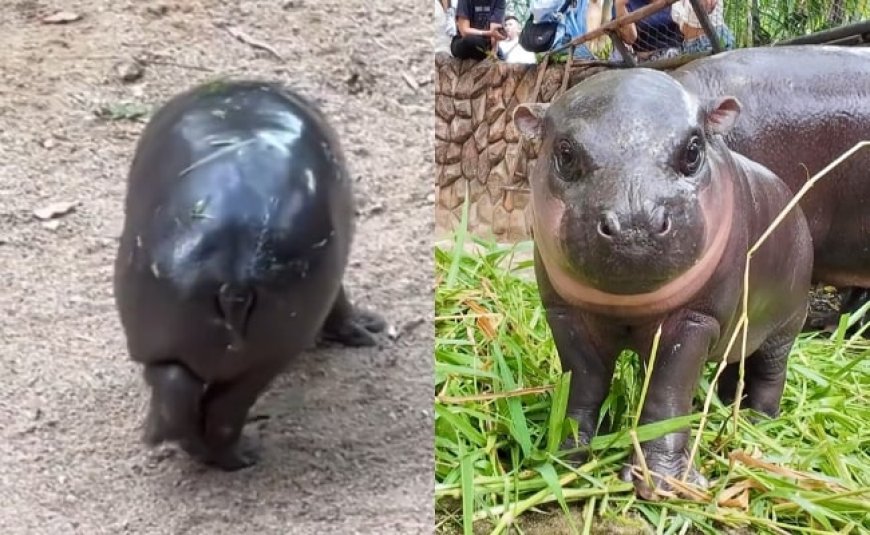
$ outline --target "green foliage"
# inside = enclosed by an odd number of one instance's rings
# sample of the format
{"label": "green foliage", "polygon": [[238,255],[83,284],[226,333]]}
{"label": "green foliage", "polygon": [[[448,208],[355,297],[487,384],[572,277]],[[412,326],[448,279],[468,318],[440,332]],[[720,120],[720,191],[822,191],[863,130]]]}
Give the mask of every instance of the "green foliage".
{"label": "green foliage", "polygon": [[[631,450],[630,429],[639,403],[644,376],[633,354],[623,354],[601,416],[602,430],[591,445],[592,457],[580,468],[566,463],[558,446],[570,433],[576,433],[576,422],[564,418],[569,377],[562,372],[527,259],[507,266],[516,253],[528,255],[531,245],[527,242],[508,248],[479,240],[461,232],[458,247],[435,251],[437,277],[435,371],[435,438],[436,505],[441,533],[504,533],[509,525],[529,534],[540,509],[562,518],[561,528],[546,527],[541,533],[619,532],[624,533],[720,533],[739,528],[745,533],[868,533],[870,522],[870,343],[860,338],[844,338],[842,330],[834,335],[801,335],[792,352],[780,418],[752,424],[742,417],[735,426],[731,412],[715,398],[702,437],[697,466],[714,484],[703,496],[648,503],[635,498],[631,484],[619,480],[618,471]],[[641,442],[688,425],[698,434],[699,413],[636,428]],[[709,366],[696,396],[699,408],[710,386],[713,366]],[[644,529],[615,528],[613,522],[623,525],[628,517]],[[480,253],[468,253],[464,241],[481,248]]]}
{"label": "green foliage", "polygon": [[529,6],[529,0],[506,0],[506,12],[512,14],[517,17],[518,21],[522,24],[526,21],[530,13]]}
{"label": "green foliage", "polygon": [[735,35],[738,47],[759,46],[828,29],[834,28],[847,24],[870,19],[870,1],[866,0],[719,0],[724,2],[724,11],[726,23]]}

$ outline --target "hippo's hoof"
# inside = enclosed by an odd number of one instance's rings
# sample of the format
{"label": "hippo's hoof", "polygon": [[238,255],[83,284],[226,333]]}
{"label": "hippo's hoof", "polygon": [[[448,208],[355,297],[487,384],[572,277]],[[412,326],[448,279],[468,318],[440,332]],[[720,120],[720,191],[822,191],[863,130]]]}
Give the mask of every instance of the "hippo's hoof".
{"label": "hippo's hoof", "polygon": [[259,456],[256,449],[252,443],[243,435],[241,439],[233,446],[222,450],[210,452],[204,456],[200,457],[205,464],[215,467],[227,472],[233,472],[253,466],[258,462]]}
{"label": "hippo's hoof", "polygon": [[322,340],[335,342],[352,347],[374,346],[378,343],[374,335],[386,329],[386,322],[382,316],[374,312],[360,309],[355,309],[352,315],[339,325],[322,329]]}
{"label": "hippo's hoof", "polygon": [[183,428],[178,425],[172,427],[171,423],[161,419],[155,411],[151,409],[146,416],[142,438],[145,445],[149,447],[154,447],[166,442],[187,441],[195,440],[196,434],[193,430]]}
{"label": "hippo's hoof", "polygon": [[150,410],[145,420],[144,429],[142,435],[142,440],[147,446],[152,447],[159,445],[166,440],[165,434],[154,412]]}
{"label": "hippo's hoof", "polygon": [[368,331],[372,333],[378,333],[383,331],[387,326],[386,320],[379,314],[372,311],[361,309],[357,309],[355,312],[355,321],[362,326]]}
{"label": "hippo's hoof", "polygon": [[580,465],[584,463],[588,460],[589,454],[588,443],[590,441],[581,434],[579,437],[579,441],[575,440],[573,436],[569,436],[560,446],[561,451],[574,450],[578,450],[564,455],[563,460],[569,464]]}
{"label": "hippo's hoof", "polygon": [[[650,477],[653,487],[648,485],[636,456],[632,455],[630,464],[624,465],[620,473],[620,478],[627,482],[633,482],[638,496],[647,500],[659,500],[656,490],[664,492],[675,492],[673,486],[667,481],[665,477],[681,480],[689,456],[684,452],[680,454],[647,454],[646,460],[650,473]],[[689,471],[685,483],[705,489],[709,486],[709,481],[693,467]]]}

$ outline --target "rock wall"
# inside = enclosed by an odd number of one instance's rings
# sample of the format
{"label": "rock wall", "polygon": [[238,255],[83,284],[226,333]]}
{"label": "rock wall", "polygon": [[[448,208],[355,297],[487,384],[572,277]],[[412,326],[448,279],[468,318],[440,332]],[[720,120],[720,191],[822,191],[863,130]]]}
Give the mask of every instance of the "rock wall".
{"label": "rock wall", "polygon": [[[460,223],[467,190],[470,198],[468,231],[476,235],[504,241],[514,241],[528,238],[525,213],[528,202],[527,170],[536,158],[537,147],[522,143],[511,119],[516,104],[530,101],[537,79],[539,66],[508,64],[490,61],[458,60],[444,53],[436,55],[435,140],[436,187],[437,194],[436,227],[437,239],[441,239]],[[561,88],[565,65],[547,66],[537,102],[550,102]],[[569,88],[595,73],[612,67],[574,63],[569,74]]]}

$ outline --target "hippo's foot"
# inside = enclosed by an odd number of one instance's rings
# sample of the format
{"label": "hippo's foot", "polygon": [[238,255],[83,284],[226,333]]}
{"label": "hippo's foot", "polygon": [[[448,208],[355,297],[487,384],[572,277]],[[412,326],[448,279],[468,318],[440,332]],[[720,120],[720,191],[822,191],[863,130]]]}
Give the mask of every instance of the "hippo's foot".
{"label": "hippo's foot", "polygon": [[374,335],[384,330],[386,326],[385,320],[376,313],[357,309],[342,324],[325,327],[322,331],[322,338],[327,341],[337,342],[350,347],[375,346],[377,342]]}
{"label": "hippo's foot", "polygon": [[249,411],[259,395],[282,367],[277,364],[263,369],[250,370],[243,376],[232,382],[210,384],[203,398],[203,429],[201,450],[190,452],[195,456],[208,465],[227,471],[234,471],[250,467],[257,463],[259,449],[251,437],[243,432]]}
{"label": "hippo's foot", "polygon": [[589,445],[596,434],[601,433],[607,434],[610,430],[607,423],[603,422],[600,428],[596,428],[597,415],[600,411],[600,405],[596,405],[592,408],[577,408],[568,410],[567,416],[577,422],[578,426],[577,436],[570,432],[560,446],[560,451],[565,452],[563,459],[570,464],[580,465],[588,461],[591,452]]}
{"label": "hippo's foot", "polygon": [[210,446],[204,441],[204,437],[192,430],[184,433],[169,431],[158,423],[153,415],[149,415],[144,436],[144,442],[152,447],[163,442],[176,442],[183,451],[193,459],[206,465],[216,467],[226,471],[235,471],[255,465],[259,456],[252,442],[243,434],[236,443],[228,446],[224,445]]}
{"label": "hippo's foot", "polygon": [[146,380],[152,388],[151,406],[146,425],[145,442],[153,446],[161,442],[175,442],[192,458],[204,464],[228,471],[240,470],[256,463],[258,457],[253,442],[242,433],[248,412],[258,396],[278,370],[278,366],[249,372],[234,382],[207,385],[195,376],[183,365],[176,363],[147,365],[145,371]]}
{"label": "hippo's foot", "polygon": [[[647,449],[642,449],[645,461],[648,468],[652,487],[647,483],[642,466],[635,453],[631,456],[630,463],[623,466],[620,476],[623,481],[634,483],[637,495],[646,500],[657,500],[661,493],[673,493],[676,489],[669,482],[669,477],[680,482],[688,462],[688,455],[687,451],[675,452],[654,451]],[[693,467],[691,467],[686,478],[686,483],[705,489],[709,486],[708,480]]]}
{"label": "hippo's foot", "polygon": [[199,406],[204,386],[203,382],[196,377],[183,365],[176,363],[163,363],[145,365],[144,375],[146,382],[152,389],[149,411],[146,419],[143,440],[148,446],[155,446],[163,442],[178,441],[196,441],[200,427]]}
{"label": "hippo's foot", "polygon": [[238,471],[255,465],[259,459],[258,449],[250,438],[246,435],[242,434],[236,442],[230,445],[210,448],[200,446],[187,451],[191,456],[196,458],[206,465],[212,466],[228,472]]}
{"label": "hippo's foot", "polygon": [[378,313],[354,307],[349,301],[343,288],[342,288],[324,325],[321,332],[321,340],[335,342],[352,347],[373,346],[378,343],[374,335],[384,330],[387,325],[383,317]]}
{"label": "hippo's foot", "polygon": [[567,437],[560,446],[560,451],[575,450],[564,455],[563,460],[570,464],[577,465],[581,465],[588,460],[590,452],[588,448],[591,438],[583,433],[579,433],[577,441],[572,434]]}

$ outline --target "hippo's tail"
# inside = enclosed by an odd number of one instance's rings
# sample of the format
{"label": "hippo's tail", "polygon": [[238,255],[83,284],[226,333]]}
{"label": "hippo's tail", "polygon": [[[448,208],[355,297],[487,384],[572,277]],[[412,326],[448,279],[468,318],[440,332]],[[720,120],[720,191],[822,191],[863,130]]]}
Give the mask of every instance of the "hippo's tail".
{"label": "hippo's tail", "polygon": [[220,286],[217,296],[217,308],[226,328],[235,342],[241,342],[246,336],[250,318],[254,309],[256,298],[256,292],[252,287],[225,283]]}

